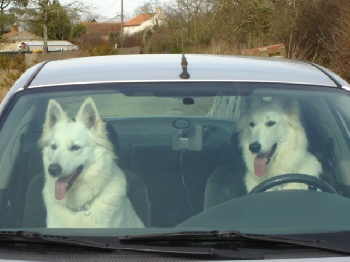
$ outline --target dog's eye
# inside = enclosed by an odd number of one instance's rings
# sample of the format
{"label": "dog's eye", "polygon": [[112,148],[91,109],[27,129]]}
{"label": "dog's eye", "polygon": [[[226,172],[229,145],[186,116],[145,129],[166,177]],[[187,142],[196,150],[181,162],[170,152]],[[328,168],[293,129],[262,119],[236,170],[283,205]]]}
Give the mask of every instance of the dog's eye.
{"label": "dog's eye", "polygon": [[52,144],[51,147],[52,150],[56,150],[57,148],[58,147],[54,144]]}
{"label": "dog's eye", "polygon": [[266,126],[270,127],[275,125],[277,123],[274,121],[268,121],[266,124]]}
{"label": "dog's eye", "polygon": [[77,145],[72,145],[70,149],[72,151],[76,151],[80,149],[81,147]]}
{"label": "dog's eye", "polygon": [[255,125],[255,123],[254,122],[250,122],[249,125],[250,127],[254,127]]}

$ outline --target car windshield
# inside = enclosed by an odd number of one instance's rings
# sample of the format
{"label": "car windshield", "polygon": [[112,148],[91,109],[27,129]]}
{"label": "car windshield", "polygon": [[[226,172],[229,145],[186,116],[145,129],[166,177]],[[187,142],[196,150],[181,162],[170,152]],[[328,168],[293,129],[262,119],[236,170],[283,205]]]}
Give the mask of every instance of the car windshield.
{"label": "car windshield", "polygon": [[68,235],[122,235],[193,231],[236,230],[245,233],[282,235],[338,232],[350,230],[350,99],[346,90],[302,84],[218,82],[182,82],[85,84],[34,88],[18,92],[7,106],[0,123],[0,227],[2,231],[23,230]]}

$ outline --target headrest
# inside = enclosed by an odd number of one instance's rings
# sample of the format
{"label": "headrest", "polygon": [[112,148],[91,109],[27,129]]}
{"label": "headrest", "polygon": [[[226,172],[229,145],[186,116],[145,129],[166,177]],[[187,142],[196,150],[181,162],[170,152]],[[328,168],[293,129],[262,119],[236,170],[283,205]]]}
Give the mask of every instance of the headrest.
{"label": "headrest", "polygon": [[109,122],[105,122],[106,124],[106,128],[107,134],[109,139],[113,145],[115,153],[118,154],[119,150],[119,138],[117,133],[113,127]]}

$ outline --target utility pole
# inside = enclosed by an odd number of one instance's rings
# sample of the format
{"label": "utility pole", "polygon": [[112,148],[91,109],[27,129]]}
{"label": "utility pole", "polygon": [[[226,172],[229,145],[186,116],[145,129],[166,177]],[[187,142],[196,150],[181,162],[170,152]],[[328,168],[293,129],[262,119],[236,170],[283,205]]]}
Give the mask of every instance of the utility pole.
{"label": "utility pole", "polygon": [[124,21],[123,16],[123,0],[121,0],[121,30],[120,34],[121,48],[123,47],[123,39],[124,35],[123,28],[123,19]]}

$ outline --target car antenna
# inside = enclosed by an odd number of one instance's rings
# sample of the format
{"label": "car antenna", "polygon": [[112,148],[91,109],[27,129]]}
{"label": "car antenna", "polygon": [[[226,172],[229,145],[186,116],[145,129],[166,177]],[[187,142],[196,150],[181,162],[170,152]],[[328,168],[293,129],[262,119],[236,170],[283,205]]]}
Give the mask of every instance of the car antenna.
{"label": "car antenna", "polygon": [[184,47],[183,35],[183,31],[181,19],[180,17],[180,24],[181,36],[182,52],[182,58],[181,63],[182,69],[182,73],[179,75],[181,79],[188,79],[190,78],[190,74],[187,71],[187,67],[188,63],[186,57],[185,58]]}

